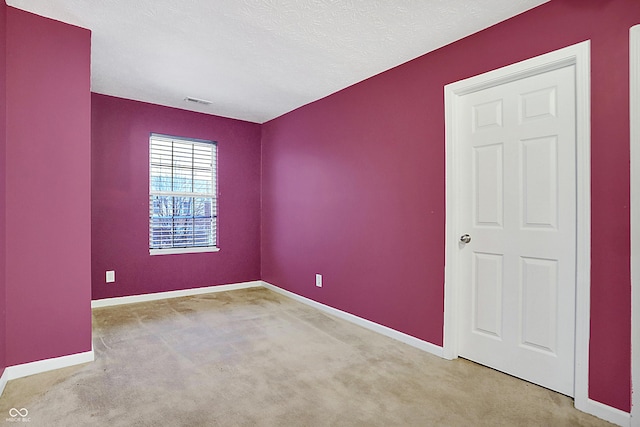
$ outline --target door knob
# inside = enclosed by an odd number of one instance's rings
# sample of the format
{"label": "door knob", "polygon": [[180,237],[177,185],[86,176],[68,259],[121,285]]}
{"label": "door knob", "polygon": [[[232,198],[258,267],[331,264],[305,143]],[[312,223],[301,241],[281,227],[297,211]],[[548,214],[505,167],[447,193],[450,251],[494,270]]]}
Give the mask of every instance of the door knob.
{"label": "door knob", "polygon": [[461,242],[466,244],[470,242],[471,240],[471,236],[468,234],[463,234],[460,238],[460,240]]}

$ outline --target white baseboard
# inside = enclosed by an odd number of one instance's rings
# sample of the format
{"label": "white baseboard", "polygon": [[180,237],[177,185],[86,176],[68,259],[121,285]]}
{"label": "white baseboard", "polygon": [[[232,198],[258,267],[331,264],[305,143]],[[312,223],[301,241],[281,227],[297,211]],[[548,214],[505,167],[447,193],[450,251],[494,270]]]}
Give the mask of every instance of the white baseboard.
{"label": "white baseboard", "polygon": [[[443,348],[433,344],[365,319],[306,298],[263,281],[262,286],[280,294],[340,318],[394,339],[440,357],[444,358]],[[630,414],[588,398],[585,403],[575,401],[575,405],[576,409],[623,427],[629,427],[631,423]]]}
{"label": "white baseboard", "polygon": [[575,405],[576,409],[617,425],[625,427],[631,426],[631,417],[629,413],[620,410],[591,399],[587,399],[583,402],[576,400]]}
{"label": "white baseboard", "polygon": [[262,281],[252,281],[239,283],[187,289],[138,295],[110,298],[95,300],[91,301],[91,307],[96,308],[150,301],[188,296],[217,292],[221,292],[262,286]]}
{"label": "white baseboard", "polygon": [[[0,377],[0,397],[2,394],[8,381],[19,378],[75,365],[94,361],[93,344],[91,351],[11,366],[6,367],[3,373]],[[131,296],[111,298],[91,301],[91,308],[103,307],[172,298],[194,295],[216,292],[220,292],[241,289],[256,287],[262,287],[262,281],[253,281],[240,283],[188,289]]]}
{"label": "white baseboard", "polygon": [[275,292],[342,319],[391,338],[442,358],[443,356],[443,348],[434,344],[428,342],[379,324],[318,302],[301,296],[266,282],[262,281],[262,286]]}
{"label": "white baseboard", "polygon": [[257,287],[264,287],[278,293],[335,316],[389,337],[443,358],[443,348],[438,346],[384,326],[298,295],[263,281],[252,281],[233,284],[223,285],[155,293],[139,295],[93,300],[91,304],[92,308],[104,307],[179,297]]}
{"label": "white baseboard", "polygon": [[[444,358],[443,348],[431,343],[357,316],[301,296],[263,281],[254,281],[234,284],[222,285],[132,296],[111,298],[91,301],[92,308],[103,307],[187,296],[194,295],[258,287],[263,287],[339,318],[399,341],[439,357]],[[92,362],[94,358],[93,346],[91,351],[7,367],[0,378],[0,397],[8,381],[27,376],[84,363]],[[631,427],[631,418],[630,414],[591,399],[584,401],[575,400],[575,407],[579,410],[620,426]]]}
{"label": "white baseboard", "polygon": [[5,369],[0,377],[0,397],[1,397],[4,390],[8,381],[8,377],[7,370]]}
{"label": "white baseboard", "polygon": [[8,381],[24,377],[49,371],[94,361],[94,352],[93,347],[90,351],[79,353],[53,358],[36,361],[18,365],[8,366],[0,378],[0,397]]}

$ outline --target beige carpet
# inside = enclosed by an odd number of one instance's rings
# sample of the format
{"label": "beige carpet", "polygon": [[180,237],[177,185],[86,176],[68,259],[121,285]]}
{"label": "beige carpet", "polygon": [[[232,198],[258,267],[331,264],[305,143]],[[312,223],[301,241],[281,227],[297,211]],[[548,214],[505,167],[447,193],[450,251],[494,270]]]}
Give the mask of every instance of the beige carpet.
{"label": "beige carpet", "polygon": [[[255,288],[243,290],[97,309],[93,311],[95,362],[11,381],[0,399],[0,425],[61,426],[494,426],[600,426],[608,423],[575,410],[572,399],[464,360],[447,361],[323,313],[265,289]],[[28,408],[30,423],[11,423],[6,420],[11,408]]]}

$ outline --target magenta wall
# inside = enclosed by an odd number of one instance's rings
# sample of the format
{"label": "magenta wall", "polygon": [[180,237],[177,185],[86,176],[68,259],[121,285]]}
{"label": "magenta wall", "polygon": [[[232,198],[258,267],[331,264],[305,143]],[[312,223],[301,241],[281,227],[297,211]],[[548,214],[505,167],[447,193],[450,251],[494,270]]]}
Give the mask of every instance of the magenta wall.
{"label": "magenta wall", "polygon": [[6,222],[6,364],[13,365],[91,350],[90,263],[90,36],[89,31],[14,9],[7,8],[7,59]]}
{"label": "magenta wall", "polygon": [[[101,95],[92,94],[92,299],[158,292],[256,280],[260,279],[260,126],[256,124]],[[151,132],[163,134],[218,141],[219,203],[219,252],[209,253],[150,256],[148,246],[148,151],[149,137]],[[105,284],[105,270],[116,270],[116,284]]]}
{"label": "magenta wall", "polygon": [[[630,308],[628,42],[629,27],[640,22],[640,3],[636,0],[594,1],[556,0],[269,122],[263,126],[262,279],[321,302],[442,346],[443,332],[444,231],[445,227],[445,148],[443,98],[443,85],[589,39],[592,43],[592,289],[589,397],[627,412],[630,408]],[[324,274],[324,288],[314,288],[314,273]]]}
{"label": "magenta wall", "polygon": [[4,0],[0,0],[0,5],[0,376],[2,375],[6,366],[6,316],[5,312],[6,308],[6,279],[5,270],[6,266],[5,249],[5,205],[6,192],[5,187],[5,164],[6,142],[6,31],[6,12],[7,8]]}

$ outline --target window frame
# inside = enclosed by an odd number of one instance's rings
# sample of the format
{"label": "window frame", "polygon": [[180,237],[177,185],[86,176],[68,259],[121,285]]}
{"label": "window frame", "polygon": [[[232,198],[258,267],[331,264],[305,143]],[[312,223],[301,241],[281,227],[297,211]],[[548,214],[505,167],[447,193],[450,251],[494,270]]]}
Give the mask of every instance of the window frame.
{"label": "window frame", "polygon": [[[216,252],[220,251],[218,233],[219,225],[218,216],[219,210],[218,203],[219,197],[218,184],[218,145],[217,141],[199,139],[154,133],[150,133],[148,145],[148,193],[149,201],[147,206],[149,215],[148,220],[148,246],[150,255],[163,255]],[[160,196],[186,197],[211,199],[212,209],[211,218],[212,216],[213,245],[205,246],[188,246],[184,247],[180,246],[160,248],[151,248],[152,221],[152,209],[151,200],[154,195]],[[212,193],[200,193],[193,191],[189,192],[181,191],[166,191],[152,190],[152,146],[154,138],[167,141],[187,143],[193,145],[208,146],[212,147]],[[172,165],[172,178],[176,176]]]}

